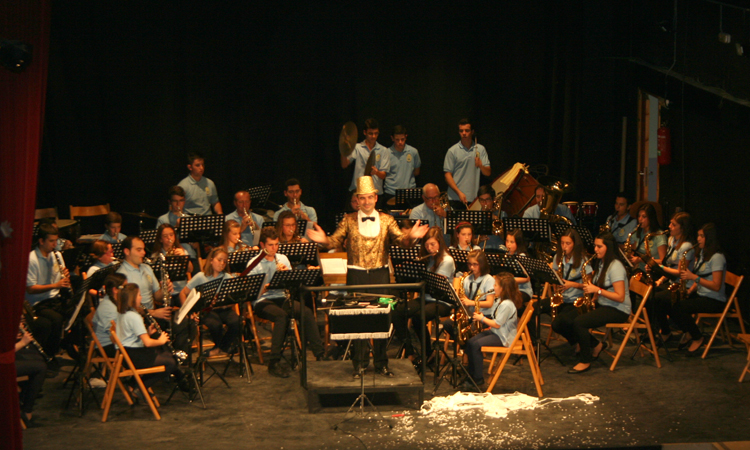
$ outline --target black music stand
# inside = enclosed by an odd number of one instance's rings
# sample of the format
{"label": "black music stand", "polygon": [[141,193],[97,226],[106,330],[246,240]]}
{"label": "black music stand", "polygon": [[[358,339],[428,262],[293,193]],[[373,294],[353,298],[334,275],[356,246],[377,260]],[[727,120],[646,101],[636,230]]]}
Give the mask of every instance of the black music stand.
{"label": "black music stand", "polygon": [[[441,346],[438,339],[440,334],[439,327],[439,323],[435,325],[435,335],[434,348],[432,354],[435,354],[435,362],[438,369],[434,373],[434,385],[433,394],[434,396],[443,380],[447,379],[453,388],[456,390],[460,383],[460,370],[473,383],[477,391],[481,391],[462,363],[461,359],[458,355],[458,338],[454,338],[453,353],[453,357],[449,356]],[[425,271],[426,291],[436,299],[445,301],[453,305],[454,310],[462,308],[467,317],[471,317],[463,304],[458,297],[457,293],[448,279],[441,275],[429,271]],[[445,355],[447,362],[445,366],[441,367],[439,363],[441,355]],[[459,331],[457,323],[456,328],[457,336]],[[437,316],[435,320],[440,320]]]}
{"label": "black music stand", "polygon": [[551,242],[550,222],[544,219],[528,218],[503,218],[504,228],[506,231],[520,228],[527,242]]}
{"label": "black music stand", "polygon": [[121,242],[119,242],[111,244],[113,249],[113,258],[116,260],[120,260],[120,261],[124,260],[124,253]]}
{"label": "black music stand", "polygon": [[406,189],[397,189],[395,195],[395,206],[402,206],[408,208],[413,208],[423,202],[422,197],[422,188],[410,188]]}
{"label": "black music stand", "polygon": [[451,247],[448,250],[449,253],[454,260],[454,262],[457,272],[468,272],[468,265],[467,258],[469,251],[459,249]]}
{"label": "black music stand", "polygon": [[171,256],[166,256],[164,260],[159,259],[151,264],[152,269],[156,277],[160,279],[163,267],[166,267],[167,273],[170,279],[174,281],[183,281],[187,279],[187,270],[189,262],[189,255],[169,255]]}
{"label": "black music stand", "polygon": [[346,212],[340,212],[342,213],[337,213],[335,216],[335,226],[337,227],[339,223],[343,220],[346,214],[350,214]]}
{"label": "black music stand", "polygon": [[[304,320],[300,320],[301,324],[300,331],[300,338],[302,342],[302,349],[298,349],[294,331],[297,325],[295,320],[293,302],[296,297],[300,302],[300,319],[305,311],[305,305],[299,297],[299,289],[301,285],[310,286],[314,286],[321,275],[321,269],[302,269],[298,270],[277,270],[274,275],[269,284],[269,289],[285,289],[289,294],[282,306],[288,313],[290,318],[286,341],[282,349],[282,357],[283,355],[283,349],[288,345],[292,352],[291,359],[287,361],[294,370],[300,362],[299,351],[306,349],[306,342],[304,324]],[[301,360],[303,365],[306,364],[306,355],[302,354]]]}
{"label": "black music stand", "polygon": [[[559,276],[545,261],[518,255],[514,258],[526,274],[521,277],[528,277],[533,280],[534,290],[540,299],[543,290],[542,286],[546,281],[552,285],[561,285],[565,283]],[[555,357],[561,365],[565,366],[561,359],[551,349],[546,343],[542,343],[540,336],[541,332],[541,302],[538,302],[534,312],[536,327],[536,349],[539,360],[539,365],[545,358],[539,357],[542,344],[549,353]]]}
{"label": "black music stand", "polygon": [[266,203],[270,195],[272,186],[270,185],[265,185],[246,189],[250,194],[251,199],[256,207],[263,207]]}
{"label": "black music stand", "polygon": [[507,251],[499,250],[495,252],[489,252],[484,250],[486,258],[490,267],[490,273],[493,275],[503,270],[499,269],[505,264],[505,262],[507,256]]}
{"label": "black music stand", "polygon": [[149,247],[155,243],[157,237],[158,229],[148,229],[140,232],[139,235],[140,239],[144,242],[145,245]]}
{"label": "black music stand", "polygon": [[318,245],[313,242],[309,242],[303,243],[280,244],[279,248],[277,253],[287,256],[290,262],[293,266],[303,264],[317,264]]}
{"label": "black music stand", "polygon": [[447,230],[453,230],[461,222],[469,222],[474,226],[474,235],[489,235],[493,234],[493,229],[492,225],[493,221],[492,211],[483,211],[463,210],[461,211],[447,211]]}
{"label": "black music stand", "polygon": [[409,247],[403,247],[396,245],[392,245],[389,249],[389,253],[391,260],[391,262],[394,266],[402,263],[405,261],[414,261],[420,258],[421,245],[416,245]]}
{"label": "black music stand", "polygon": [[250,261],[256,257],[257,257],[261,250],[255,250],[247,249],[249,250],[235,251],[228,255],[227,265],[229,272],[234,273],[240,273],[244,271]]}
{"label": "black music stand", "polygon": [[[423,280],[426,269],[425,263],[421,261],[407,260],[402,260],[400,264],[394,266],[394,277],[397,283],[417,283]],[[408,322],[409,318],[408,309],[408,302],[406,296],[399,295],[396,300],[404,309],[404,328],[406,331],[406,335],[397,352],[399,358],[404,348],[407,340],[411,338],[408,329]],[[420,343],[421,347],[420,358],[422,358],[422,366],[421,370],[424,370],[426,346],[426,336],[420,335]],[[423,324],[424,322],[424,300],[422,297],[421,302]],[[424,334],[424,326],[420,332]]]}
{"label": "black music stand", "polygon": [[182,217],[178,231],[180,242],[185,243],[196,242],[200,243],[201,252],[205,243],[214,240],[221,240],[222,232],[225,221],[225,217],[221,215],[201,215],[199,216],[190,216]]}
{"label": "black music stand", "polygon": [[[73,299],[79,299],[72,315],[68,320],[63,330],[74,340],[73,344],[77,346],[79,350],[74,355],[75,364],[71,372],[64,382],[61,388],[65,388],[69,381],[73,381],[73,383],[65,406],[66,410],[75,394],[80,418],[84,414],[85,408],[85,394],[86,386],[98,405],[99,401],[90,383],[89,379],[84,372],[88,351],[85,336],[84,316],[79,316],[79,312],[85,303],[89,289],[99,289],[104,283],[104,279],[110,274],[115,272],[119,267],[119,263],[98,270],[85,280],[80,287],[73,295]],[[100,371],[96,369],[102,379],[107,379]]]}

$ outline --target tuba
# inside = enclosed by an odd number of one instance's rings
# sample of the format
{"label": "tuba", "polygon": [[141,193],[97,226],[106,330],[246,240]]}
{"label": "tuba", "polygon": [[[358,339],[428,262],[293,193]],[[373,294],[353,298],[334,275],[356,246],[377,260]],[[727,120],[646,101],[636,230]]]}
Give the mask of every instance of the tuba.
{"label": "tuba", "polygon": [[438,208],[442,208],[442,209],[447,212],[451,209],[450,204],[450,200],[449,200],[447,192],[444,192],[439,195],[438,200],[438,206],[434,208],[433,207],[433,211]]}
{"label": "tuba", "polygon": [[[545,193],[544,201],[540,205],[540,219],[545,219],[552,223],[565,223],[572,226],[570,219],[561,215],[555,214],[556,208],[567,186],[558,181],[548,187],[544,187]],[[551,263],[558,247],[557,237],[553,234],[551,237],[551,242],[540,243],[537,247],[538,257],[548,263]]]}
{"label": "tuba", "polygon": [[[580,314],[585,314],[592,311],[596,308],[596,303],[594,294],[588,294],[584,292],[583,296],[578,298],[574,301],[574,305]],[[596,256],[596,254],[583,263],[581,267],[582,284],[592,284],[593,274],[587,274],[585,269]]]}
{"label": "tuba", "polygon": [[497,211],[498,215],[497,218],[493,220],[492,225],[493,234],[497,236],[504,236],[504,225],[502,221],[502,204],[504,192],[502,192],[496,196],[493,202],[493,211]]}

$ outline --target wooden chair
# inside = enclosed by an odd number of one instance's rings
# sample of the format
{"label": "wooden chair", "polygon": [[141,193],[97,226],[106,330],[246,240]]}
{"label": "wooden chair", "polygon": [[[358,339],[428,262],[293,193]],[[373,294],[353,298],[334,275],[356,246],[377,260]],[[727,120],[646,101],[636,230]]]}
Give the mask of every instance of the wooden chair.
{"label": "wooden chair", "polygon": [[611,346],[612,345],[611,330],[616,329],[626,330],[625,336],[622,341],[611,365],[609,370],[613,371],[619,361],[633,331],[637,329],[643,329],[647,330],[651,346],[651,348],[644,347],[638,338],[638,345],[651,353],[654,357],[658,368],[661,368],[660,357],[659,359],[658,351],[650,324],[645,305],[651,294],[653,289],[653,285],[647,285],[635,278],[630,278],[630,292],[636,294],[640,295],[642,299],[635,313],[631,313],[627,323],[610,323],[606,324],[606,334]]}
{"label": "wooden chair", "polygon": [[742,383],[746,374],[750,372],[750,334],[745,334],[743,333],[736,336],[737,339],[745,344],[748,350],[748,354],[747,358],[748,362],[745,366],[739,378],[739,382]]}
{"label": "wooden chair", "polygon": [[528,330],[527,325],[533,314],[533,304],[537,301],[533,298],[527,305],[526,309],[518,323],[516,336],[508,347],[485,346],[480,349],[484,353],[493,353],[489,370],[491,374],[497,354],[502,353],[504,355],[497,370],[494,374],[486,391],[487,393],[491,393],[509,359],[511,354],[520,355],[526,355],[539,398],[543,397],[543,392],[541,387],[544,383],[534,348]]}
{"label": "wooden chair", "polygon": [[[158,402],[151,391],[146,389],[141,378],[141,375],[158,373],[166,371],[165,366],[158,366],[140,369],[135,368],[133,363],[117,335],[115,322],[111,321],[110,333],[113,343],[117,346],[117,351],[114,359],[115,361],[105,392],[102,422],[106,422],[114,395],[116,385],[120,378],[132,376],[146,401],[154,416],[158,421],[161,418],[157,409]],[[132,405],[132,400],[126,390],[124,394],[128,403]],[[123,364],[127,365],[127,369],[123,368]]]}
{"label": "wooden chair", "polygon": [[[701,321],[705,319],[714,318],[718,319],[711,337],[708,342],[702,355],[704,360],[720,330],[722,333],[722,338],[733,348],[732,336],[725,320],[728,317],[735,318],[738,320],[742,334],[746,334],[746,331],[736,295],[745,276],[739,276],[727,271],[725,277],[725,284],[735,287],[734,288],[726,303],[726,305],[722,313],[700,313],[696,314],[696,324],[700,325]],[[737,339],[737,335],[734,335],[735,339]]]}
{"label": "wooden chair", "polygon": [[37,220],[45,218],[58,218],[57,207],[51,208],[44,208],[35,210],[34,220]]}
{"label": "wooden chair", "polygon": [[110,211],[110,207],[109,203],[106,204],[90,206],[77,206],[69,205],[70,215],[70,219],[74,219],[77,217],[86,217],[104,215],[108,214]]}
{"label": "wooden chair", "polygon": [[[87,379],[94,364],[103,364],[101,372],[103,377],[113,372],[115,359],[107,356],[105,351],[93,328],[92,322],[93,316],[93,311],[85,318],[84,322],[90,336],[91,340],[83,373]],[[117,382],[118,386],[130,404],[132,404],[129,393],[118,377]],[[104,398],[99,408],[104,409]]]}
{"label": "wooden chair", "polygon": [[[270,323],[273,330],[273,323],[267,320],[255,316],[252,305],[248,305],[247,312],[245,315],[246,320],[250,321],[252,333],[253,333],[253,339],[258,353],[259,363],[263,365],[263,352],[261,344],[261,341],[270,340],[273,338],[269,337],[259,337],[256,322],[261,323]],[[299,323],[294,329],[295,337],[299,348],[301,348],[301,340],[299,332]]]}

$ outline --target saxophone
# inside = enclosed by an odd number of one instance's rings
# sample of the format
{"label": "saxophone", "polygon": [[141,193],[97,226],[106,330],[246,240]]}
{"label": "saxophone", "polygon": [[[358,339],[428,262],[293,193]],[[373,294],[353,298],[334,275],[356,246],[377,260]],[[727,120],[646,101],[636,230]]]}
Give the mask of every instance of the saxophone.
{"label": "saxophone", "polygon": [[[459,344],[463,346],[467,341],[482,331],[480,323],[473,320],[474,319],[467,314],[466,313],[467,321],[463,326],[457,328],[457,337]],[[475,307],[474,312],[480,312],[479,299],[486,294],[478,289],[477,292],[471,300],[475,302]]]}
{"label": "saxophone", "polygon": [[[593,294],[588,294],[584,292],[583,296],[578,298],[574,301],[574,305],[580,314],[584,314],[593,311],[596,307],[596,302]],[[596,254],[583,263],[581,267],[582,284],[592,284],[593,274],[588,274],[585,270],[592,260],[596,258]]]}
{"label": "saxophone", "polygon": [[[557,316],[558,308],[563,304],[564,300],[563,293],[565,289],[565,285],[553,285],[552,288],[554,293],[550,298],[551,315],[553,322]],[[563,276],[563,264],[559,262],[559,266],[557,272],[558,275],[562,280]]]}
{"label": "saxophone", "polygon": [[465,291],[463,285],[464,280],[470,275],[466,274],[460,277],[457,282],[458,284],[456,290],[459,301],[459,308],[450,316],[455,325],[456,330],[458,330],[457,337],[459,345],[463,345],[464,343],[461,339],[461,331],[469,325],[470,318],[468,316],[466,309],[460,299],[465,296]]}
{"label": "saxophone", "polygon": [[[644,254],[635,253],[636,256],[640,257],[647,267],[653,270],[657,268],[658,265],[651,255],[651,241],[655,236],[664,235],[669,236],[669,229],[664,231],[654,232],[646,235],[644,244],[645,246]],[[649,272],[641,272],[636,275],[641,282],[648,285],[652,285],[654,281]]]}
{"label": "saxophone", "polygon": [[631,238],[633,234],[637,232],[641,228],[639,223],[634,230],[629,233],[626,239],[624,246],[624,253],[627,259],[630,260],[637,249],[636,245],[631,242]]}
{"label": "saxophone", "polygon": [[[679,281],[673,282],[668,286],[671,296],[671,301],[672,305],[675,305],[686,298],[687,294],[686,280],[679,278]],[[679,261],[678,270],[680,272],[687,270],[688,266],[686,256],[688,253],[696,248],[699,244],[696,244],[689,249],[683,252]]]}

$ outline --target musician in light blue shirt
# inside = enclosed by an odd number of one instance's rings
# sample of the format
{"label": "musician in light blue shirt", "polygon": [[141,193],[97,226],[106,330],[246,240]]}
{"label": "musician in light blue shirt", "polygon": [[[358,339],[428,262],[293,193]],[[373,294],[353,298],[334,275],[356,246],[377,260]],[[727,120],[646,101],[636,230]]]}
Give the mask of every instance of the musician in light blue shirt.
{"label": "musician in light blue shirt", "polygon": [[109,243],[118,243],[123,241],[127,236],[120,232],[122,223],[122,216],[116,212],[110,211],[105,218],[105,224],[106,232],[99,237],[99,239]]}
{"label": "musician in light blue shirt", "polygon": [[184,189],[186,202],[185,208],[186,212],[199,215],[209,215],[212,209],[216,215],[223,215],[223,210],[218,195],[216,187],[213,181],[203,176],[205,169],[205,164],[203,156],[198,153],[188,153],[188,165],[189,175],[178,183]]}
{"label": "musician in light blue shirt", "polygon": [[[544,201],[546,195],[544,186],[541,185],[536,188],[535,197],[536,204],[526,209],[523,215],[524,218],[540,218],[541,214],[541,205]],[[576,225],[577,223],[570,210],[567,206],[557,203],[554,214],[568,218],[571,221],[572,225]]]}
{"label": "musician in light blue shirt", "polygon": [[490,161],[485,147],[475,143],[473,126],[468,119],[461,119],[458,124],[460,141],[449,149],[444,159],[443,170],[446,182],[449,186],[448,195],[454,209],[465,209],[470,202],[474,200],[480,184],[480,174],[489,177],[491,173]]}
{"label": "musician in light blue shirt", "polygon": [[415,177],[419,175],[421,164],[419,153],[414,147],[406,144],[407,134],[406,128],[400,124],[394,127],[391,137],[393,144],[389,149],[390,153],[390,166],[385,181],[385,200],[394,197],[397,189],[410,189],[416,187]]}
{"label": "musician in light blue shirt", "polygon": [[[383,181],[389,168],[389,163],[390,159],[388,150],[377,142],[379,134],[379,125],[377,120],[370,118],[365,121],[364,128],[365,139],[356,145],[353,152],[348,156],[341,156],[341,166],[345,169],[354,161],[355,167],[353,177],[349,188],[350,192],[356,190],[356,183],[359,178],[363,176],[371,176],[374,184],[379,194],[383,194]],[[364,174],[366,164],[370,156],[374,152],[374,160],[370,174]]]}
{"label": "musician in light blue shirt", "polygon": [[249,191],[242,190],[235,193],[234,198],[234,203],[236,210],[226,216],[225,221],[233,220],[240,225],[241,238],[244,243],[251,246],[255,244],[254,237],[255,233],[259,233],[263,226],[264,220],[260,215],[254,213],[250,210],[251,204],[251,197]]}
{"label": "musician in light blue shirt", "polygon": [[292,211],[299,219],[317,223],[318,217],[315,209],[302,203],[300,199],[302,192],[299,181],[293,178],[285,181],[285,187],[284,194],[287,200],[278,211],[274,212],[274,221],[278,221],[281,213],[288,210]]}

